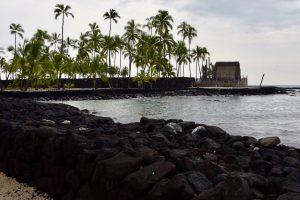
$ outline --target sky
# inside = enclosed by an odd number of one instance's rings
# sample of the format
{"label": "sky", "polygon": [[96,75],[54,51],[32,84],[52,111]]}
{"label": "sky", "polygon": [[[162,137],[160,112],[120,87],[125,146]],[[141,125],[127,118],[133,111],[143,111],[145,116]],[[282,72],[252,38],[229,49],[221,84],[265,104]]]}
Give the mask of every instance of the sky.
{"label": "sky", "polygon": [[[177,33],[176,27],[184,20],[197,29],[199,36],[192,41],[192,48],[197,45],[207,47],[211,55],[211,61],[239,61],[241,65],[242,75],[248,76],[249,85],[258,85],[263,74],[265,73],[264,85],[300,85],[300,0],[259,0],[255,1],[237,0],[125,0],[65,0],[61,1],[51,0],[1,0],[0,13],[0,47],[6,48],[14,43],[14,37],[10,34],[9,27],[11,23],[21,24],[25,31],[24,38],[31,38],[38,28],[46,30],[50,33],[61,31],[61,21],[54,19],[54,8],[57,3],[61,3],[70,5],[75,18],[67,18],[65,24],[65,35],[74,38],[78,38],[81,32],[87,32],[89,23],[97,22],[103,34],[108,34],[109,23],[103,19],[102,15],[111,8],[115,9],[121,17],[117,24],[112,24],[112,33],[122,35],[126,24],[131,19],[135,19],[137,23],[145,24],[147,18],[156,14],[159,9],[167,10],[174,19],[173,34]],[[6,57],[12,56],[6,53]]]}

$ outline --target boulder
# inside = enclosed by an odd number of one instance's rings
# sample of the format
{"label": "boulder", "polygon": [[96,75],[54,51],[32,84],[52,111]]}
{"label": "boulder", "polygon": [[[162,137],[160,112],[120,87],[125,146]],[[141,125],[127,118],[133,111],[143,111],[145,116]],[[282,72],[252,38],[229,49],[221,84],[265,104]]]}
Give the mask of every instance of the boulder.
{"label": "boulder", "polygon": [[300,162],[295,158],[287,156],[287,158],[286,156],[283,160],[283,164],[288,167],[295,167],[299,166]]}
{"label": "boulder", "polygon": [[250,195],[250,188],[248,183],[247,180],[239,176],[231,175],[230,175],[225,179],[224,183],[224,187],[222,192],[222,196],[224,200],[248,200]]}
{"label": "boulder", "polygon": [[259,145],[266,147],[270,147],[275,146],[280,143],[280,141],[279,137],[267,137],[259,139],[258,144],[259,142]]}
{"label": "boulder", "polygon": [[120,194],[123,200],[124,199],[131,199],[135,196],[139,196],[138,195],[144,192],[151,187],[160,180],[167,176],[171,174],[175,171],[175,165],[169,162],[163,161],[159,162],[156,162],[129,175],[122,181],[120,190]]}
{"label": "boulder", "polygon": [[93,175],[93,182],[99,182],[97,181],[101,179],[110,180],[119,180],[126,176],[127,175],[139,169],[141,161],[141,157],[128,154],[126,153],[122,152],[117,155],[109,159],[102,161],[98,162]]}
{"label": "boulder", "polygon": [[244,143],[240,141],[237,141],[233,142],[231,146],[232,146],[233,149],[238,150],[239,150],[245,147]]}
{"label": "boulder", "polygon": [[56,124],[55,121],[50,120],[46,119],[42,119],[41,124],[45,126],[54,126]]}
{"label": "boulder", "polygon": [[65,120],[61,123],[64,125],[71,125],[71,121],[69,120]]}
{"label": "boulder", "polygon": [[194,128],[192,132],[192,134],[200,134],[205,131],[206,131],[206,128],[203,126],[199,126],[195,128]]}
{"label": "boulder", "polygon": [[220,148],[222,146],[214,140],[210,138],[206,138],[204,141],[205,144],[208,149],[211,149],[216,150]]}
{"label": "boulder", "polygon": [[23,130],[28,132],[28,131],[34,134],[36,137],[43,138],[57,137],[65,135],[66,133],[65,131],[54,127],[46,126],[41,126],[37,128],[31,127],[23,127]]}
{"label": "boulder", "polygon": [[182,133],[182,127],[179,125],[175,123],[171,122],[169,123],[165,126],[163,130],[168,132],[172,134],[178,134]]}
{"label": "boulder", "polygon": [[300,193],[289,192],[284,194],[283,194],[278,197],[277,200],[299,200],[300,198]]}
{"label": "boulder", "polygon": [[189,121],[182,121],[184,122],[180,122],[177,124],[183,128],[181,129],[188,130],[186,129],[191,129],[195,128],[196,125],[195,122]]}
{"label": "boulder", "polygon": [[205,190],[210,188],[211,186],[212,188],[212,183],[209,181],[205,175],[199,172],[191,172],[187,174],[187,179],[192,186],[198,194]]}
{"label": "boulder", "polygon": [[[194,195],[195,194],[193,190],[187,181],[186,176],[182,174],[177,174],[170,180],[165,183],[159,183],[159,185],[155,185],[151,191],[149,193],[149,198],[147,199],[160,200],[190,200]],[[152,192],[153,190],[153,194],[151,194]]]}

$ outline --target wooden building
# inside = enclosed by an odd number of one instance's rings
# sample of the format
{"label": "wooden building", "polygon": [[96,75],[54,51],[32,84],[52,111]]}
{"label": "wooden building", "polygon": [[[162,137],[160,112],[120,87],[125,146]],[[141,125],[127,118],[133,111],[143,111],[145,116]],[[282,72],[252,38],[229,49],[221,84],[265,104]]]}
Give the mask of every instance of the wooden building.
{"label": "wooden building", "polygon": [[213,72],[213,80],[220,81],[239,81],[241,80],[241,76],[240,63],[238,62],[216,62]]}
{"label": "wooden building", "polygon": [[241,77],[241,71],[240,64],[237,60],[232,62],[216,62],[215,65],[212,65],[211,70],[211,76],[208,78],[204,78],[199,82],[199,86],[204,87],[246,87],[248,86],[248,82],[247,77]]}

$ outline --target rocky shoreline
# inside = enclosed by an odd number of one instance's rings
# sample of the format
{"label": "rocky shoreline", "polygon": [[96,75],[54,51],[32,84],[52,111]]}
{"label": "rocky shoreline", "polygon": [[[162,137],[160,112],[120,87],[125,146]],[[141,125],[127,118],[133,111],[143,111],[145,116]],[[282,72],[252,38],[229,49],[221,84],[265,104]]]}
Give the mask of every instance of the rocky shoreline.
{"label": "rocky shoreline", "polygon": [[61,104],[50,104],[35,102],[27,99],[5,98],[0,98],[0,169],[8,175],[30,184],[47,193],[55,199],[82,199],[91,200],[95,199],[122,200],[177,200],[250,200],[254,199],[279,200],[293,200],[300,199],[300,150],[280,144],[279,138],[273,137],[258,139],[251,137],[230,135],[220,128],[176,119],[153,119],[141,118],[140,122],[126,124],[116,123],[110,118],[95,116],[73,107]]}
{"label": "rocky shoreline", "polygon": [[125,99],[141,97],[150,97],[173,96],[201,96],[224,95],[260,95],[283,94],[287,94],[291,89],[282,88],[276,87],[249,87],[245,88],[197,88],[175,89],[139,89],[135,88],[129,89],[100,89],[96,90],[88,89],[77,89],[57,91],[58,90],[50,91],[30,91],[26,92],[16,91],[6,91],[0,92],[0,97],[11,97],[24,99],[28,99],[40,101],[63,100],[96,100],[119,99]]}

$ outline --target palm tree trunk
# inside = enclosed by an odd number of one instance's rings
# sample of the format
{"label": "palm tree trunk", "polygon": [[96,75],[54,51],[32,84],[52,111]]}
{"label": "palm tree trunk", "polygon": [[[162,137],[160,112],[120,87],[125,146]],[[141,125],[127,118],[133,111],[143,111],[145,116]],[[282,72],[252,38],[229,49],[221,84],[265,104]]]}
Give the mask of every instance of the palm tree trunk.
{"label": "palm tree trunk", "polygon": [[[191,61],[189,61],[189,67],[190,79],[191,77]],[[190,48],[191,40],[189,40],[189,59],[190,57]]]}
{"label": "palm tree trunk", "polygon": [[61,54],[63,54],[64,40],[64,33],[63,35],[64,31],[64,14],[63,12],[62,21],[62,41],[61,50]]}
{"label": "palm tree trunk", "polygon": [[16,56],[17,49],[16,46],[17,41],[16,40],[16,32],[15,35],[15,39],[14,37],[15,41],[15,47],[14,51],[15,49],[14,56]]}
{"label": "palm tree trunk", "polygon": [[197,82],[198,71],[197,68],[198,70],[197,66],[198,68],[197,63],[196,61],[196,78],[195,76]]}

